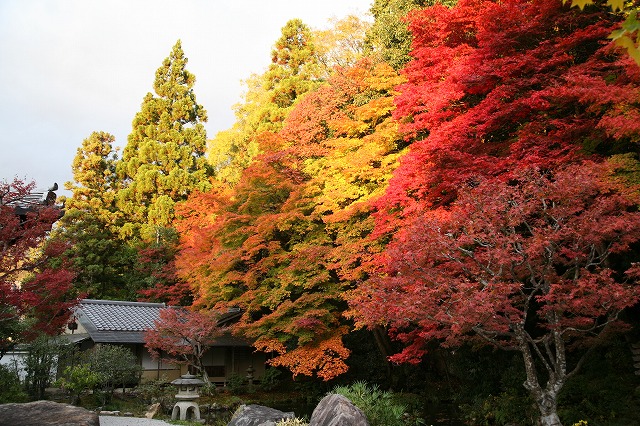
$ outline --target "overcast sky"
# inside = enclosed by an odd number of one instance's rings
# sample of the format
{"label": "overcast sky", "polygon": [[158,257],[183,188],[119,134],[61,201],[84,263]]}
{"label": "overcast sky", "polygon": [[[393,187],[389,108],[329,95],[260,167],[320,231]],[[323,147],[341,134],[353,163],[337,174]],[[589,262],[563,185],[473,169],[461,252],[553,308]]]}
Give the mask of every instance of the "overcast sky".
{"label": "overcast sky", "polygon": [[232,125],[234,120],[232,106],[241,100],[242,81],[253,73],[262,73],[269,64],[271,48],[289,19],[299,18],[313,29],[328,28],[330,18],[342,18],[350,14],[366,16],[373,0],[174,0],[0,0],[0,180],[11,180],[16,177],[36,182],[38,188],[45,189],[57,181],[60,186],[72,179],[71,163],[83,140],[94,131],[106,131],[116,136],[116,146],[124,147],[135,115],[145,94],[151,91],[155,72],[179,38],[188,61],[187,67],[196,77],[195,91],[198,102],[207,109],[209,120],[206,127],[209,138]]}

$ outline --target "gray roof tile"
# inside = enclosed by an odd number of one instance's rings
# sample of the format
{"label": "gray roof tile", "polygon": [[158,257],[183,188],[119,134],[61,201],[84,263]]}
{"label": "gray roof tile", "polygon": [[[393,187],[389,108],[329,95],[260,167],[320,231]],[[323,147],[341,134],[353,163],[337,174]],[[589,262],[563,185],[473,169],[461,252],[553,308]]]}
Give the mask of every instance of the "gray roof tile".
{"label": "gray roof tile", "polygon": [[159,311],[167,306],[161,303],[130,302],[102,300],[85,299],[80,302],[79,311],[79,318],[84,324],[88,320],[96,331],[103,332],[107,331],[124,332],[141,332],[149,328],[152,328],[159,315]]}
{"label": "gray roof tile", "polygon": [[[160,310],[167,307],[164,303],[155,303],[83,299],[76,311],[76,317],[95,343],[144,343],[144,330],[154,327],[154,323],[158,319]],[[247,342],[243,339],[235,337],[229,334],[216,339],[212,346],[248,346]],[[241,314],[241,310],[237,309],[228,312],[220,318],[219,325],[225,325],[236,320]]]}
{"label": "gray roof tile", "polygon": [[95,342],[114,342],[119,340],[123,342],[140,343],[144,342],[144,331],[149,328],[153,328],[155,320],[159,317],[160,309],[166,308],[165,303],[125,302],[114,300],[104,300],[82,299],[76,313],[79,321],[85,328]]}

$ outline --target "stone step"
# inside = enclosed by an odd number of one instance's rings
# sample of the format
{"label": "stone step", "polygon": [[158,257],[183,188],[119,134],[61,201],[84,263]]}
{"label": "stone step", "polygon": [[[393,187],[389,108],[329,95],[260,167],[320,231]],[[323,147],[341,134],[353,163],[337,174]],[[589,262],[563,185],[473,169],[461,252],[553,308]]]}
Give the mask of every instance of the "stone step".
{"label": "stone step", "polygon": [[640,349],[632,349],[631,351],[633,354],[634,355],[640,355]]}
{"label": "stone step", "polygon": [[636,355],[638,356],[633,356],[632,358],[634,362],[640,362],[640,355]]}

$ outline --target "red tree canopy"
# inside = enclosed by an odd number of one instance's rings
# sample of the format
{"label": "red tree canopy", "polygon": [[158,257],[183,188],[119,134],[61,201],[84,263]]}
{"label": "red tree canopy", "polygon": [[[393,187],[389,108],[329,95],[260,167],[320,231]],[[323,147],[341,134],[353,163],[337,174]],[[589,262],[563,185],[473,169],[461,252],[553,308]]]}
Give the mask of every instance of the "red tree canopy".
{"label": "red tree canopy", "polygon": [[450,207],[426,211],[408,228],[402,231],[388,249],[387,276],[371,280],[372,287],[363,287],[356,304],[362,322],[369,324],[384,324],[390,326],[395,336],[409,345],[395,360],[418,360],[424,352],[425,342],[430,339],[440,339],[446,344],[457,344],[473,335],[501,347],[517,346],[516,330],[535,321],[535,329],[526,327],[534,340],[551,331],[559,331],[567,341],[597,335],[622,309],[638,302],[640,291],[634,280],[640,269],[617,255],[626,254],[632,244],[640,240],[640,215],[634,203],[615,192],[611,186],[598,177],[603,167],[588,163],[551,174],[533,168],[510,181],[484,180],[475,187],[464,190]]}
{"label": "red tree canopy", "polygon": [[553,173],[532,167],[508,180],[483,179],[475,187],[464,189],[450,206],[425,211],[410,225],[400,231],[387,249],[387,275],[370,280],[355,293],[352,303],[360,323],[368,326],[385,325],[392,336],[406,344],[404,350],[391,358],[399,362],[418,362],[426,351],[427,342],[437,340],[447,347],[471,340],[492,344],[503,349],[520,351],[523,356],[527,377],[525,385],[538,405],[545,424],[555,425],[557,396],[567,379],[577,372],[588,352],[569,353],[568,347],[595,347],[595,341],[606,332],[622,329],[614,326],[620,311],[640,301],[640,288],[637,284],[640,268],[638,253],[630,247],[640,241],[640,215],[637,204],[620,195],[610,184],[599,178],[602,167],[589,163]]}
{"label": "red tree canopy", "polygon": [[70,309],[77,301],[69,295],[74,274],[63,265],[51,266],[51,260],[59,257],[67,247],[55,242],[47,243],[46,238],[53,224],[60,216],[60,210],[56,206],[45,203],[28,201],[35,185],[15,179],[12,183],[0,182],[0,357],[16,344],[30,339],[38,333],[57,334],[66,324],[71,313]]}
{"label": "red tree canopy", "polygon": [[160,310],[159,317],[155,323],[155,327],[145,331],[145,345],[153,358],[161,358],[169,362],[193,366],[200,371],[206,383],[208,379],[201,359],[211,343],[225,331],[217,325],[217,316],[212,313],[194,311],[175,307]]}
{"label": "red tree canopy", "polygon": [[607,36],[619,24],[621,17],[596,7],[581,11],[555,0],[531,2],[520,0],[495,1],[481,0],[461,0],[453,9],[438,5],[411,13],[410,28],[414,36],[412,55],[414,59],[403,70],[409,81],[400,87],[401,94],[396,98],[397,108],[394,114],[407,138],[416,140],[394,176],[385,197],[380,200],[379,207],[392,216],[381,215],[379,225],[387,224],[393,230],[400,224],[393,222],[398,208],[402,209],[400,215],[410,217],[423,209],[452,202],[458,188],[483,176],[496,176],[524,166],[550,167],[577,160],[581,155],[636,152],[640,131],[640,112],[637,101],[637,87],[640,80],[640,68],[624,53],[618,52]]}

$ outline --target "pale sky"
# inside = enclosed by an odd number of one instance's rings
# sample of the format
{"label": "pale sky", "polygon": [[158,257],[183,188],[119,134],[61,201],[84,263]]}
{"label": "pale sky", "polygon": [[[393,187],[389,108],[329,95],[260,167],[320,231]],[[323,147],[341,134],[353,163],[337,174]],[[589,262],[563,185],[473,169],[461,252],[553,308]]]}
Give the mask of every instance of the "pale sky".
{"label": "pale sky", "polygon": [[16,177],[36,182],[38,189],[46,189],[56,181],[62,189],[64,182],[72,180],[71,164],[82,141],[94,131],[106,131],[116,136],[116,146],[125,147],[131,123],[146,93],[151,92],[155,73],[179,38],[188,61],[187,69],[196,75],[195,93],[198,101],[208,112],[207,134],[210,139],[219,131],[229,128],[234,122],[233,105],[239,102],[244,88],[241,82],[253,73],[262,73],[269,64],[271,49],[288,20],[298,18],[313,29],[330,28],[330,18],[342,18],[350,14],[366,17],[373,0],[174,0],[0,0],[0,180],[11,180]]}

